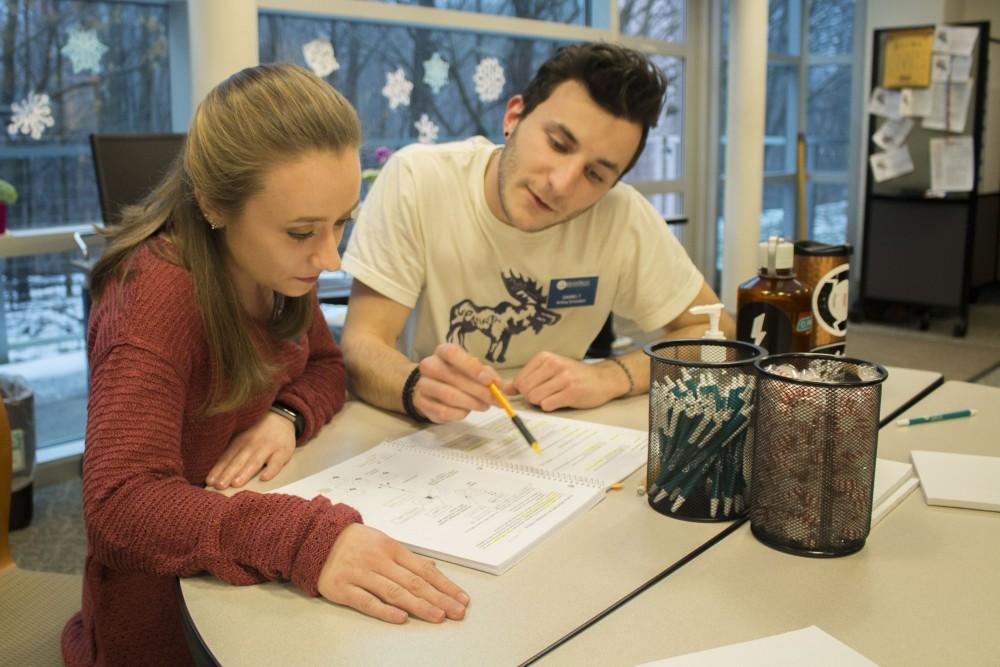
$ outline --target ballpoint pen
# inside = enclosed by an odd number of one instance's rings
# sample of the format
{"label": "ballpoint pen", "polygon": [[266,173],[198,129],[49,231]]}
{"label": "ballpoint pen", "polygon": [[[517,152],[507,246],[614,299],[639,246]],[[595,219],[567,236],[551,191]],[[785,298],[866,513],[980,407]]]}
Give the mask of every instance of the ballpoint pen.
{"label": "ballpoint pen", "polygon": [[897,426],[905,426],[921,424],[952,419],[972,416],[976,414],[976,409],[966,409],[924,417],[914,417],[906,419],[901,419],[896,422]]}
{"label": "ballpoint pen", "polygon": [[527,442],[536,453],[541,453],[540,447],[537,441],[527,428],[521,419],[517,414],[495,382],[491,382],[489,385],[490,392],[508,415],[521,433]]}

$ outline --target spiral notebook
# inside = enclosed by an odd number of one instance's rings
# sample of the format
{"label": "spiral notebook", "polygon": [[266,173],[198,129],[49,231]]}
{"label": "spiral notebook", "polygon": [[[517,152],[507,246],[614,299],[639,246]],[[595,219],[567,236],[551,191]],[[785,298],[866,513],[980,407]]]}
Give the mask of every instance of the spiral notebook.
{"label": "spiral notebook", "polygon": [[433,426],[401,439],[382,443],[362,454],[275,491],[310,498],[321,495],[357,508],[367,524],[379,529],[418,553],[497,575],[507,571],[538,542],[603,499],[607,486],[631,473],[645,462],[645,432],[538,415],[521,415],[542,445],[541,457],[509,433],[513,428],[503,412],[490,410],[462,422]]}

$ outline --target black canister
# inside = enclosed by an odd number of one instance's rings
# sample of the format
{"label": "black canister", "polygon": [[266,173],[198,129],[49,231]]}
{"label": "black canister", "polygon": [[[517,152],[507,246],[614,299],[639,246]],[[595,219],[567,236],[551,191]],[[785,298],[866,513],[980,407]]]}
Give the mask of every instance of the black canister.
{"label": "black canister", "polygon": [[756,378],[754,362],[767,354],[763,348],[739,341],[690,339],[667,341],[648,345],[645,350],[650,359],[649,420],[649,443],[647,467],[647,495],[650,506],[660,513],[677,518],[699,521],[726,521],[745,515],[749,502],[750,463],[753,443],[752,421]]}

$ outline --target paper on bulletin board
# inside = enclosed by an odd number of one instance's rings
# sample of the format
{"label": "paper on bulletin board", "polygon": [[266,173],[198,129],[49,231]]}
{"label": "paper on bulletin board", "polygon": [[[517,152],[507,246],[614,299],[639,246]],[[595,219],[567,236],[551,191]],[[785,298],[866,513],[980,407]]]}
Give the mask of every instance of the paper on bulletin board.
{"label": "paper on bulletin board", "polygon": [[969,81],[971,77],[971,70],[972,60],[971,56],[951,55],[950,72],[950,81],[955,82],[960,82]]}
{"label": "paper on bulletin board", "polygon": [[933,41],[933,52],[938,53],[945,53],[959,55],[971,56],[979,35],[979,29],[975,27],[969,27],[942,25],[935,26]]}
{"label": "paper on bulletin board", "polygon": [[879,116],[890,118],[900,118],[900,92],[886,89],[881,87],[876,87],[872,92],[871,98],[869,104],[869,113]]}
{"label": "paper on bulletin board", "polygon": [[930,84],[931,58],[935,32],[930,29],[895,31],[886,36],[884,52],[884,64],[882,86],[888,88],[917,87],[926,87]]}
{"label": "paper on bulletin board", "polygon": [[932,97],[930,88],[923,88],[917,89],[909,88],[905,88],[900,91],[900,114],[905,117],[923,117],[931,114],[931,107]]}
{"label": "paper on bulletin board", "polygon": [[907,146],[903,146],[886,151],[872,154],[869,158],[874,180],[878,183],[913,172],[914,168],[913,161]]}
{"label": "paper on bulletin board", "polygon": [[933,82],[946,82],[950,79],[951,56],[947,54],[934,54],[932,61],[932,71],[931,78]]}
{"label": "paper on bulletin board", "polygon": [[957,133],[964,133],[971,97],[973,81],[964,82],[934,83],[931,87],[931,110],[923,119],[922,126],[927,129],[946,130]]}
{"label": "paper on bulletin board", "polygon": [[908,118],[903,118],[899,119],[889,119],[883,122],[876,132],[872,136],[874,143],[884,150],[888,150],[900,147],[903,143],[911,130],[913,126],[913,121]]}
{"label": "paper on bulletin board", "polygon": [[974,171],[974,164],[973,141],[971,136],[935,138],[930,140],[931,184],[931,190],[935,192],[968,192],[973,189]]}

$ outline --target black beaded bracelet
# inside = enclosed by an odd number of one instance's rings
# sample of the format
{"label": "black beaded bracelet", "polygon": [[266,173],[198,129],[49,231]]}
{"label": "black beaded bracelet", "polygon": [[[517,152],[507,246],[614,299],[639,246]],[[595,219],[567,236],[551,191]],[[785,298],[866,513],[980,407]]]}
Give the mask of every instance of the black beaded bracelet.
{"label": "black beaded bracelet", "polygon": [[413,396],[417,383],[420,378],[420,369],[417,365],[410,373],[405,382],[402,391],[402,403],[404,410],[409,417],[415,421],[423,423],[427,423],[431,421],[419,412],[416,408],[413,402]]}
{"label": "black beaded bracelet", "polygon": [[634,380],[632,375],[628,368],[623,361],[615,357],[608,357],[607,360],[616,364],[623,370],[627,378],[629,385],[627,392],[622,396],[630,396],[634,390],[635,386]]}

